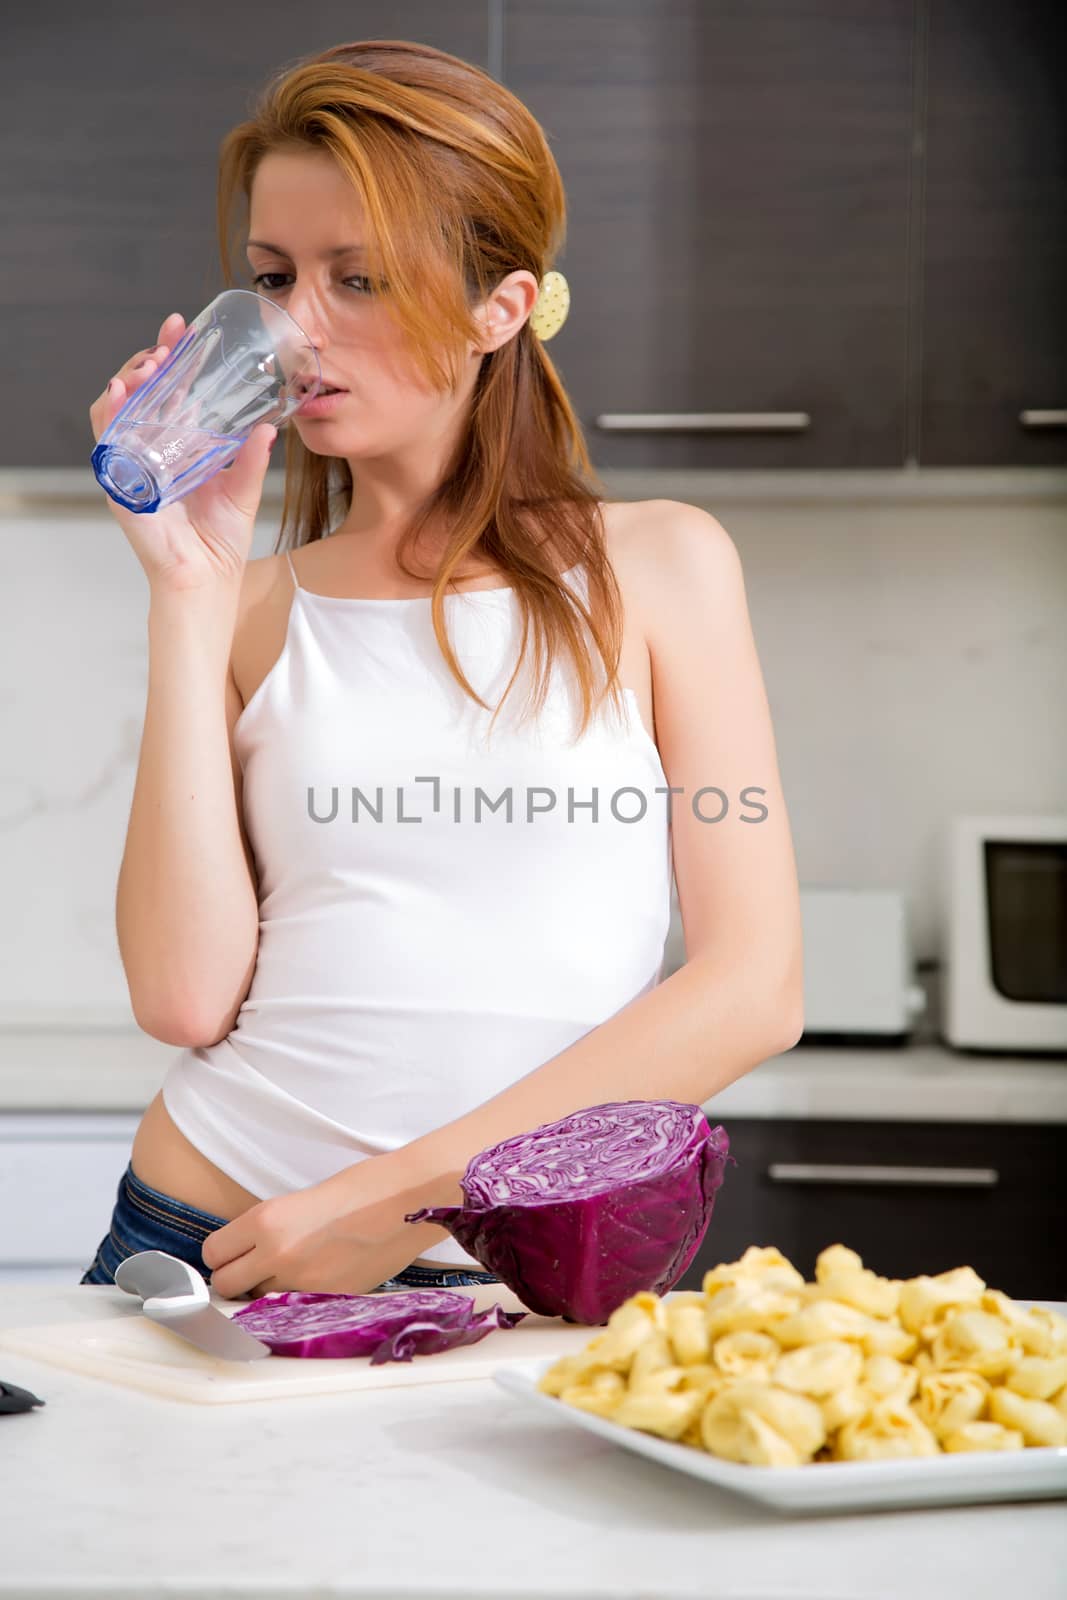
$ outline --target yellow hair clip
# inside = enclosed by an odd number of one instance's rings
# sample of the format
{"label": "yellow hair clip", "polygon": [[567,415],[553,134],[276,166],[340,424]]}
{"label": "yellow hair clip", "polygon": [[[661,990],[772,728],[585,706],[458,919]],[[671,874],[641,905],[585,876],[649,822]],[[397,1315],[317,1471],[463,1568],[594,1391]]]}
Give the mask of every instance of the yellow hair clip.
{"label": "yellow hair clip", "polygon": [[546,273],[541,282],[538,297],[529,318],[530,330],[543,342],[552,338],[560,329],[566,320],[570,305],[570,290],[565,276],[556,269]]}

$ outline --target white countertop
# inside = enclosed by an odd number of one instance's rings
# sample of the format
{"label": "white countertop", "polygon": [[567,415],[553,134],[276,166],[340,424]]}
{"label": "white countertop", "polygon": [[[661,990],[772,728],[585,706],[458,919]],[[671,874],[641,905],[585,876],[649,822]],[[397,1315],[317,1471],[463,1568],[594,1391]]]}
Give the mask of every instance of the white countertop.
{"label": "white countertop", "polygon": [[[1060,1600],[1067,1563],[1067,1518],[1061,1501],[794,1519],[773,1514],[530,1410],[487,1379],[210,1408],[164,1399],[0,1351],[0,1378],[33,1390],[47,1405],[30,1413],[0,1417],[0,1596],[50,1600],[83,1595],[118,1600],[189,1596],[205,1600],[310,1600],[311,1596],[404,1600],[435,1596],[570,1600],[788,1600],[1002,1600],[1009,1587],[1029,1600]],[[6,1286],[0,1288],[0,1327],[132,1313],[131,1301],[114,1287]]]}
{"label": "white countertop", "polygon": [[[614,499],[635,500],[667,497],[713,507],[746,503],[850,503],[882,505],[905,504],[1059,502],[1067,498],[1067,472],[1061,467],[984,467],[946,468],[912,465],[901,467],[854,469],[799,468],[744,469],[596,467],[596,474]],[[102,491],[88,465],[0,469],[0,515],[56,516],[65,510],[102,512]],[[266,473],[261,501],[263,506],[281,506],[286,474],[277,466]]]}
{"label": "white countertop", "polygon": [[[968,1055],[929,1041],[905,1046],[860,1049],[800,1047],[762,1063],[706,1104],[712,1117],[799,1118],[1067,1123],[1067,1060]],[[0,1030],[0,1112],[30,1111],[142,1112],[154,1096],[179,1048],[161,1043],[137,1029],[79,1027],[63,1031],[56,1028]]]}

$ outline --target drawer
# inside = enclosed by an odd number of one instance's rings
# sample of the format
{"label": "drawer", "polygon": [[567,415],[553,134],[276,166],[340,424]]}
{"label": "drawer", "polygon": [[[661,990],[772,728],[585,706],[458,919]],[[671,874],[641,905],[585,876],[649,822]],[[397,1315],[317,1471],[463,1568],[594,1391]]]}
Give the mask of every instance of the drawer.
{"label": "drawer", "polygon": [[0,1266],[88,1265],[109,1224],[119,1182],[128,1161],[140,1116],[80,1114],[76,1115],[8,1114],[0,1116]]}
{"label": "drawer", "polygon": [[890,1278],[932,1274],[963,1264],[972,1265],[990,1285],[1018,1298],[1067,1299],[1067,1259],[1062,1220],[1067,1210],[1067,1129],[1061,1125],[919,1124],[912,1123],[734,1119],[725,1123],[737,1167],[728,1164],[704,1241],[678,1287],[699,1288],[704,1272],[719,1262],[737,1259],[750,1244],[777,1246],[811,1280],[818,1250],[838,1241],[857,1251],[871,1269]]}

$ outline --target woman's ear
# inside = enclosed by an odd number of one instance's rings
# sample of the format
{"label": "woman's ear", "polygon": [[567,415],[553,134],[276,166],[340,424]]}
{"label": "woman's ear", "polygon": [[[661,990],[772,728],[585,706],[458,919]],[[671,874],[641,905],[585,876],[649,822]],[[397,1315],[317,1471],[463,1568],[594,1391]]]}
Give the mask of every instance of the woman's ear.
{"label": "woman's ear", "polygon": [[484,336],[472,352],[484,354],[494,351],[517,334],[531,314],[539,292],[539,284],[531,272],[519,269],[505,277],[474,315],[484,330]]}

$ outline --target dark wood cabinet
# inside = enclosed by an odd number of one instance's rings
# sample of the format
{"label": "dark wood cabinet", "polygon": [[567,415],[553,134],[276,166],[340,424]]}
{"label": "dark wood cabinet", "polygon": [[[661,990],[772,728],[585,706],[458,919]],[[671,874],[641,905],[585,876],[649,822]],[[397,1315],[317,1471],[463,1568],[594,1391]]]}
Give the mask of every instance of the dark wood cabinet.
{"label": "dark wood cabinet", "polygon": [[[897,466],[904,452],[913,0],[867,0],[858,8],[830,0],[748,0],[744,6],[696,0],[614,0],[535,0],[506,8],[504,79],[540,119],[560,168],[569,201],[568,238],[560,262],[573,290],[571,317],[550,348],[582,420],[596,465],[663,468]],[[663,431],[608,431],[597,419],[716,414],[722,431],[698,431],[692,421]],[[799,430],[728,426],[731,417],[752,414],[811,419]]]}
{"label": "dark wood cabinet", "polygon": [[131,352],[155,342],[163,317],[177,309],[189,321],[224,287],[217,255],[215,207],[217,148],[226,131],[249,114],[255,97],[275,72],[331,45],[368,38],[409,38],[433,45],[488,68],[488,15],[485,0],[322,0],[310,7],[274,4],[226,6],[187,0],[178,8],[111,6],[90,13],[76,4],[14,9],[5,18],[0,74],[0,127],[9,159],[3,164],[5,366],[10,386],[0,443],[0,465],[7,467],[80,467],[90,485],[93,441],[87,410]]}
{"label": "dark wood cabinet", "polygon": [[1067,98],[1063,84],[1067,50],[1067,15],[1060,0],[1017,0],[1012,5],[976,4],[974,0],[935,0],[930,12],[923,246],[922,383],[919,457],[924,465],[1046,465],[1067,462]]}
{"label": "dark wood cabinet", "polygon": [[725,1124],[737,1166],[728,1165],[706,1234],[696,1257],[677,1287],[699,1289],[704,1272],[719,1262],[737,1259],[749,1245],[775,1245],[811,1280],[818,1251],[838,1241],[857,1251],[871,1269],[890,1278],[934,1274],[964,1264],[973,1266],[989,1285],[1018,1298],[1067,1299],[1067,1254],[1063,1220],[1067,1212],[1067,1126],[733,1119]]}
{"label": "dark wood cabinet", "polygon": [[[863,0],[515,0],[492,9],[481,0],[325,0],[308,11],[264,2],[252,12],[189,0],[180,12],[110,8],[87,25],[79,10],[15,11],[0,64],[0,123],[15,158],[4,165],[6,361],[19,393],[0,440],[0,466],[90,468],[89,406],[125,355],[151,341],[168,310],[191,317],[222,288],[215,241],[214,192],[218,143],[274,71],[345,38],[406,37],[435,45],[500,75],[542,123],[568,192],[568,235],[559,261],[573,288],[572,314],[550,347],[600,468],[841,468],[1062,463],[1067,457],[1067,102],[1062,86],[1067,14],[1056,0]],[[41,119],[40,85],[47,84],[63,115]]]}

